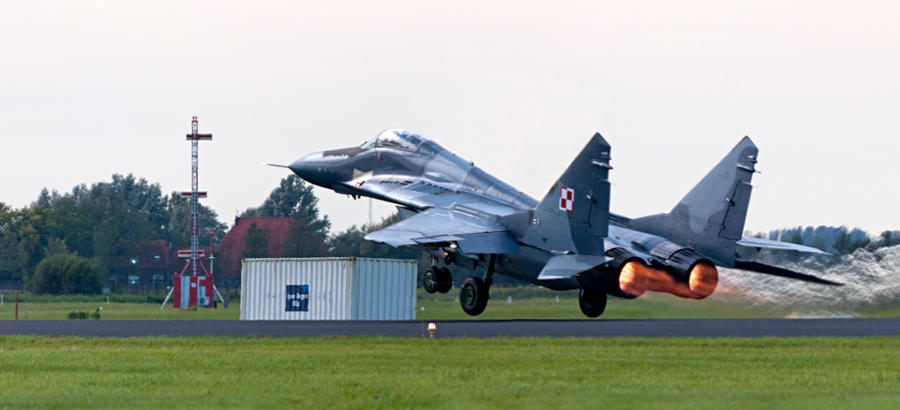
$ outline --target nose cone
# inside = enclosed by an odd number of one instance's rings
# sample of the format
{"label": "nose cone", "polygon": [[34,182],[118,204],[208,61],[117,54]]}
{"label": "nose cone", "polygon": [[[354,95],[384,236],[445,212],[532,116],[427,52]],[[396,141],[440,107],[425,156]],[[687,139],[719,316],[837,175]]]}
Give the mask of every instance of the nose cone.
{"label": "nose cone", "polygon": [[317,175],[321,173],[323,155],[322,152],[317,152],[305,156],[298,159],[288,166],[297,175],[303,179],[316,184]]}

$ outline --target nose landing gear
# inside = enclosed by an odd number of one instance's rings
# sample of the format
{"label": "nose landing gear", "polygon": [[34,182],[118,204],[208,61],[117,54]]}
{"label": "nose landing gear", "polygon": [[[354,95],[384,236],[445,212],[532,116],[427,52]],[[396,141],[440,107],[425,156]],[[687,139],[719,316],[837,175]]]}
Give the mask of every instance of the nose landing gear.
{"label": "nose landing gear", "polygon": [[437,292],[442,293],[447,293],[452,287],[452,276],[450,270],[445,267],[443,268],[438,268],[437,266],[433,266],[426,270],[423,276],[423,288],[428,293],[433,293]]}

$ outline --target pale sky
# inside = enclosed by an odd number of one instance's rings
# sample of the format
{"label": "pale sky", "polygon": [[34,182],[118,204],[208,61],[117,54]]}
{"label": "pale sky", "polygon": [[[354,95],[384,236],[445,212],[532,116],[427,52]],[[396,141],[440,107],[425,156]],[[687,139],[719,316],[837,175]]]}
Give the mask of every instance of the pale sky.
{"label": "pale sky", "polygon": [[[596,130],[613,145],[611,210],[631,217],[667,211],[745,134],[761,148],[747,226],[756,231],[801,225],[854,225],[875,233],[900,226],[900,23],[900,5],[892,1],[592,1],[588,2],[270,1],[0,1],[0,201],[19,209],[33,201],[44,186],[65,193],[77,184],[109,180],[113,173],[132,174],[160,184],[165,192],[190,189],[190,146],[184,139],[192,115],[199,115],[201,131],[215,134],[200,150],[200,187],[211,195],[205,200],[228,225],[241,210],[258,205],[287,173],[260,162],[288,163],[309,152],[355,145],[389,127],[414,129],[534,197],[541,197]],[[367,203],[318,189],[321,210],[332,218],[335,230],[367,222]],[[376,205],[376,218],[394,211],[390,206]]]}

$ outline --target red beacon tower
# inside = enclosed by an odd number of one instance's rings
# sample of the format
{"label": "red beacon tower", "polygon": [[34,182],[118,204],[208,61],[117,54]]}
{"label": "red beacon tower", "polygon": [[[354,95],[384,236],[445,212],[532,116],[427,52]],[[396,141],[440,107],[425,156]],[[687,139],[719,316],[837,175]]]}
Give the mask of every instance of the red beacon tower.
{"label": "red beacon tower", "polygon": [[[191,249],[179,249],[176,254],[178,258],[186,258],[186,263],[180,274],[176,272],[173,279],[173,286],[163,303],[162,307],[166,306],[170,297],[173,299],[174,308],[213,307],[213,298],[217,297],[224,304],[224,300],[214,285],[212,271],[207,271],[200,258],[205,257],[205,251],[199,248],[199,198],[207,198],[207,193],[199,191],[198,182],[198,155],[199,141],[212,141],[212,134],[200,134],[197,116],[193,116],[191,123],[191,133],[186,135],[186,140],[191,142],[191,162],[192,166],[191,181],[191,191],[181,193],[182,196],[189,196],[191,201]],[[211,264],[214,258],[212,254],[212,237],[209,256]]]}

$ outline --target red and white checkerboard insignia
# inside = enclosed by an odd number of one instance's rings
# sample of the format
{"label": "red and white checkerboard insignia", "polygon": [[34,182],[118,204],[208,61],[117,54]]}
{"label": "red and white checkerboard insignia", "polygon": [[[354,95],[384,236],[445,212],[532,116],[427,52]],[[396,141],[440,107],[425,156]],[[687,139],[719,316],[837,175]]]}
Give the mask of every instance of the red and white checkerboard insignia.
{"label": "red and white checkerboard insignia", "polygon": [[560,202],[559,209],[567,212],[572,213],[574,209],[574,190],[565,186],[562,186],[560,192]]}

